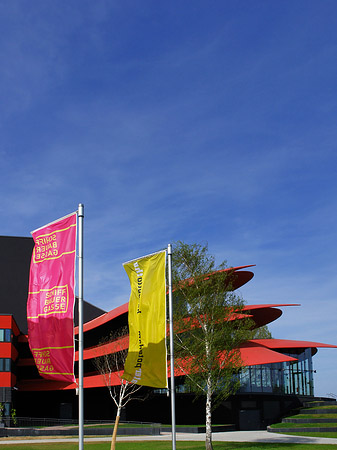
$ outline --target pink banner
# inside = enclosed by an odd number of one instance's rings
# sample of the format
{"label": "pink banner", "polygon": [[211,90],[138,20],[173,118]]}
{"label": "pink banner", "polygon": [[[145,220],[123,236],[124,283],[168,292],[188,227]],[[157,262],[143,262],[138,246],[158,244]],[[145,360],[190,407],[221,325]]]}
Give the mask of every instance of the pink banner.
{"label": "pink banner", "polygon": [[76,236],[77,213],[74,213],[41,228],[31,233],[35,243],[31,260],[27,309],[28,333],[29,344],[37,367],[41,376],[48,379],[70,382],[75,381],[74,372],[74,326],[73,321],[74,299]]}

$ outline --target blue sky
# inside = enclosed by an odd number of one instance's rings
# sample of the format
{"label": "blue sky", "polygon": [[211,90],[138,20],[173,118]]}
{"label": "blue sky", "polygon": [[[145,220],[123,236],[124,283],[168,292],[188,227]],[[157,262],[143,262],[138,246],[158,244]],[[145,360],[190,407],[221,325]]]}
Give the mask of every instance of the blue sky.
{"label": "blue sky", "polygon": [[[239,292],[248,303],[300,303],[302,307],[286,307],[282,317],[269,327],[275,337],[337,344],[336,320],[337,264],[336,251],[337,191],[337,126],[337,2],[333,0],[233,1],[173,1],[35,0],[0,0],[1,56],[0,84],[1,235],[29,236],[32,230],[76,210],[79,203],[85,204],[85,271],[84,294],[87,300],[109,311],[129,299],[129,286],[122,262],[163,248],[174,241],[207,243],[219,262],[226,259],[231,266],[256,264],[254,279]],[[337,394],[337,349],[323,349],[314,357],[317,395]]]}

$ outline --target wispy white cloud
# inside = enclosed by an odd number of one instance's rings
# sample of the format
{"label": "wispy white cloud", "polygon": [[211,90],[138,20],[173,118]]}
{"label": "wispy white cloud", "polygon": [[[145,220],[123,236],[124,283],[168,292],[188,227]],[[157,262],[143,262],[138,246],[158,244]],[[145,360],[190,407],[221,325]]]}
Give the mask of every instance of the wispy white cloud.
{"label": "wispy white cloud", "polygon": [[[168,242],[180,239],[190,242],[206,241],[218,260],[227,259],[230,265],[257,264],[254,279],[240,291],[249,303],[302,303],[300,308],[285,308],[283,316],[270,326],[277,337],[335,342],[335,262],[336,194],[335,167],[337,162],[335,136],[336,108],[333,97],[336,74],[334,61],[336,28],[330,2],[326,10],[314,5],[304,8],[287,1],[281,7],[273,5],[237,7],[235,2],[217,2],[211,7],[198,4],[193,8],[152,2],[141,7],[136,2],[82,1],[70,1],[61,6],[49,1],[36,1],[33,6],[14,0],[0,5],[2,36],[0,51],[4,65],[0,74],[2,113],[0,140],[1,234],[28,236],[30,231],[74,210],[80,201],[85,204],[85,297],[106,309],[128,300],[129,286],[121,262],[166,246]],[[325,367],[327,359],[315,357]]]}

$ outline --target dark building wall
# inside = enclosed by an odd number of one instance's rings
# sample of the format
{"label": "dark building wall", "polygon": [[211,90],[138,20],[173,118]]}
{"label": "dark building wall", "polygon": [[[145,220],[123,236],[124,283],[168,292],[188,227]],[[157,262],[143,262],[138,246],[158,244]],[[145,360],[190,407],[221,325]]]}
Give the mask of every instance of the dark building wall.
{"label": "dark building wall", "polygon": [[[31,257],[34,244],[33,238],[29,237],[14,237],[0,236],[0,314],[12,314],[21,332],[27,334],[28,329],[26,307],[28,293],[29,275]],[[84,322],[87,322],[106,312],[103,310],[85,301],[83,303],[83,310]],[[76,305],[75,304],[74,314],[75,326],[78,321],[78,314]]]}
{"label": "dark building wall", "polygon": [[[84,300],[83,301],[83,319],[84,323],[88,322],[101,315],[105,313],[106,313],[106,311]],[[74,325],[78,327],[78,300],[77,296],[75,300],[74,313]]]}
{"label": "dark building wall", "polygon": [[10,237],[0,236],[0,314],[12,314],[14,317],[20,329],[23,333],[27,333],[26,304],[27,300],[29,276],[29,272],[31,256],[34,245],[33,239],[28,237]]}
{"label": "dark building wall", "polygon": [[13,403],[18,417],[43,418],[60,418],[61,414],[65,404],[70,404],[71,406],[73,416],[75,419],[78,410],[74,411],[73,410],[78,402],[78,398],[74,390],[69,391],[64,391],[34,392],[26,392],[14,391],[14,401]]}
{"label": "dark building wall", "polygon": [[[237,430],[252,430],[265,429],[268,425],[280,421],[282,417],[301,406],[304,400],[308,400],[308,396],[301,398],[294,395],[256,395],[252,394],[246,395],[239,394],[231,397],[219,405],[212,413],[212,423],[220,425],[231,424]],[[74,419],[78,419],[78,398],[73,390],[63,390],[65,391],[37,392],[21,392],[15,391],[15,404],[18,416]],[[121,419],[125,421],[135,421],[171,424],[171,402],[170,397],[163,394],[154,394],[151,389],[143,387],[136,397],[143,397],[143,400],[134,399],[123,409]],[[84,389],[84,420],[115,420],[116,408],[106,387]],[[201,397],[197,398],[192,394],[176,394],[176,423],[180,425],[205,424],[205,399]]]}
{"label": "dark building wall", "polygon": [[[268,425],[280,421],[283,416],[302,405],[301,399],[294,395],[269,395],[259,394],[242,395],[238,394],[230,397],[219,405],[212,413],[212,423],[220,425],[229,424],[233,425],[236,430],[265,430]],[[132,421],[139,421],[154,422],[166,424],[171,424],[171,402],[170,397],[162,394],[152,394],[144,402],[140,401],[133,401],[128,404],[125,411],[125,420]],[[205,424],[205,398],[201,397],[197,398],[192,394],[176,394],[175,402],[176,406],[176,423],[182,425]]]}

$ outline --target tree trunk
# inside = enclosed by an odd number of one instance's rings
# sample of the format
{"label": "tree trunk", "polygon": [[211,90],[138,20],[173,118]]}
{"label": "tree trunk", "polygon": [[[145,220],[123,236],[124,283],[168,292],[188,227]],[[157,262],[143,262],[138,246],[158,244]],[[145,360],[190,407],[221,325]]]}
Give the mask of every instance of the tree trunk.
{"label": "tree trunk", "polygon": [[208,377],[207,383],[206,404],[206,437],[205,442],[206,450],[213,450],[212,441],[212,427],[211,406],[211,393],[210,380]]}
{"label": "tree trunk", "polygon": [[113,432],[111,446],[111,450],[115,450],[115,446],[117,433],[120,417],[121,412],[123,403],[124,396],[128,385],[130,383],[126,382],[125,384],[121,384],[119,393],[119,397],[117,409],[116,418]]}
{"label": "tree trunk", "polygon": [[111,450],[115,450],[116,439],[118,426],[120,418],[119,411],[117,416],[116,416],[114,428],[112,437],[111,446]]}

